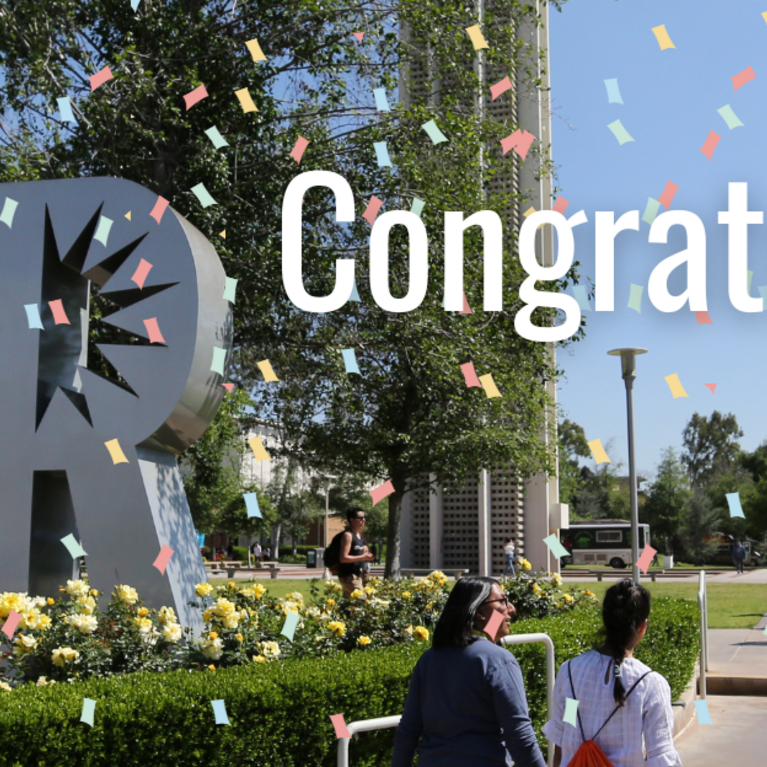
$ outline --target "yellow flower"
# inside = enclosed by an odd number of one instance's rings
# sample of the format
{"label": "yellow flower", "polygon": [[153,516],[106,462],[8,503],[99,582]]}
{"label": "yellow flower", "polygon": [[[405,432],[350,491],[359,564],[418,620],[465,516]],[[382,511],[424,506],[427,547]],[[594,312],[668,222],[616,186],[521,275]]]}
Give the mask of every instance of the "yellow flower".
{"label": "yellow flower", "polygon": [[53,649],[52,656],[52,661],[55,666],[63,667],[67,662],[76,661],[79,657],[79,652],[69,647],[62,648]]}
{"label": "yellow flower", "polygon": [[134,605],[139,599],[136,589],[125,585],[118,585],[115,590],[115,594],[120,601],[127,605]]}
{"label": "yellow flower", "polygon": [[363,647],[369,645],[372,641],[370,637],[366,636],[362,636],[357,639],[359,644],[363,646]]}
{"label": "yellow flower", "polygon": [[79,579],[77,580],[68,580],[65,590],[70,596],[79,597],[85,597],[89,591],[88,585],[83,580]]}
{"label": "yellow flower", "polygon": [[520,564],[523,571],[529,571],[533,568],[531,564],[528,560],[523,558]]}
{"label": "yellow flower", "polygon": [[253,589],[255,599],[260,599],[262,595],[266,592],[266,588],[261,584],[257,584]]}
{"label": "yellow flower", "polygon": [[212,671],[216,671],[216,669],[215,665],[211,664],[208,667],[208,669]]}
{"label": "yellow flower", "polygon": [[433,602],[429,602],[428,604],[427,602],[426,608],[427,610],[431,610],[433,607]]}
{"label": "yellow flower", "polygon": [[89,593],[90,593],[91,596],[97,597],[99,594],[98,590],[96,589],[91,589]]}
{"label": "yellow flower", "polygon": [[598,599],[596,595],[592,592],[588,590],[584,590],[583,594],[594,600]]}
{"label": "yellow flower", "polygon": [[0,617],[5,618],[10,615],[11,609],[21,614],[25,607],[25,594],[10,592],[5,592],[0,595]]}
{"label": "yellow flower", "polygon": [[[92,634],[98,627],[98,622],[95,616],[85,615],[75,615],[73,616],[69,616],[64,620],[83,634]],[[144,619],[135,619],[138,620],[146,620]]]}
{"label": "yellow flower", "polygon": [[165,641],[173,643],[180,641],[182,634],[182,630],[180,624],[168,622],[163,626],[162,635]]}
{"label": "yellow flower", "polygon": [[227,587],[229,591],[234,591],[238,588],[237,587],[234,581],[230,581],[227,583]]}
{"label": "yellow flower", "polygon": [[47,686],[55,684],[55,680],[49,680],[44,676],[42,676],[37,679],[36,685],[37,687]]}
{"label": "yellow flower", "polygon": [[574,602],[574,598],[570,594],[566,593],[562,595],[564,600],[567,604],[571,604]]}
{"label": "yellow flower", "polygon": [[371,586],[367,586],[363,589],[365,593],[365,594],[370,595],[368,596],[375,594],[375,588]]}
{"label": "yellow flower", "polygon": [[326,606],[329,608],[335,607],[337,603],[334,599],[330,598],[326,600]]}
{"label": "yellow flower", "polygon": [[366,597],[365,593],[361,590],[359,589],[354,589],[351,593],[350,595],[350,599],[354,600],[355,599],[363,599],[363,601]]}
{"label": "yellow flower", "polygon": [[403,591],[401,595],[403,599],[410,599],[412,595],[410,591]]}
{"label": "yellow flower", "polygon": [[346,630],[345,623],[338,621],[332,621],[327,624],[328,630],[332,632],[336,637],[340,637],[344,636]]}
{"label": "yellow flower", "polygon": [[77,612],[87,615],[92,615],[96,609],[96,601],[91,595],[86,597],[77,599],[74,604],[74,607]]}
{"label": "yellow flower", "polygon": [[195,593],[200,597],[206,597],[210,595],[213,591],[213,587],[208,583],[200,583],[195,586]]}
{"label": "yellow flower", "polygon": [[46,601],[49,606],[55,604],[55,600],[52,598],[47,598],[47,600]]}
{"label": "yellow flower", "polygon": [[554,574],[551,579],[551,582],[554,587],[558,587],[561,586],[562,582],[563,582],[561,576],[557,574]]}
{"label": "yellow flower", "polygon": [[139,609],[138,614],[140,617],[144,617],[148,615],[150,611],[145,607],[143,607]]}
{"label": "yellow flower", "polygon": [[530,584],[530,589],[534,594],[538,594],[541,590],[539,585],[534,582]]}
{"label": "yellow flower", "polygon": [[266,659],[263,655],[259,655],[257,656],[253,656],[253,658],[252,658],[254,662],[262,663],[266,663]]}
{"label": "yellow flower", "polygon": [[242,634],[238,633],[235,636],[235,637],[239,643],[244,641],[244,638]]}
{"label": "yellow flower", "polygon": [[24,654],[32,651],[37,645],[37,639],[29,635],[18,634],[15,639],[15,645],[14,652],[17,654]]}
{"label": "yellow flower", "polygon": [[210,640],[214,640],[218,638],[218,633],[214,631],[213,631],[209,633],[209,638]]}
{"label": "yellow flower", "polygon": [[329,580],[325,582],[325,591],[333,591],[337,592],[343,590],[343,588],[339,582],[334,580]]}
{"label": "yellow flower", "polygon": [[140,633],[144,634],[148,634],[152,630],[153,626],[152,622],[149,618],[143,617],[136,617],[133,621],[135,626],[138,628]]}
{"label": "yellow flower", "polygon": [[260,650],[261,654],[264,658],[275,658],[281,654],[281,650],[278,643],[274,641],[263,641],[256,644]]}
{"label": "yellow flower", "polygon": [[177,623],[177,618],[174,609],[169,607],[161,607],[158,613],[158,620],[162,625],[166,625],[172,623]]}
{"label": "yellow flower", "polygon": [[421,641],[427,641],[429,638],[429,631],[425,627],[419,626],[415,628],[414,633],[416,638]]}
{"label": "yellow flower", "polygon": [[215,660],[220,659],[223,654],[223,643],[221,639],[216,638],[214,639],[208,639],[201,644],[201,649],[204,656],[210,659]]}
{"label": "yellow flower", "polygon": [[11,688],[8,684],[4,682],[0,682],[0,689],[10,692],[14,688]]}
{"label": "yellow flower", "polygon": [[299,592],[296,591],[289,593],[286,597],[287,600],[295,602],[302,603],[304,600],[303,595]]}
{"label": "yellow flower", "polygon": [[429,580],[434,584],[441,586],[445,585],[448,581],[447,577],[442,571],[436,570],[431,573],[426,579]]}
{"label": "yellow flower", "polygon": [[49,615],[42,614],[39,619],[38,626],[39,629],[44,630],[48,629],[51,625],[51,619]]}

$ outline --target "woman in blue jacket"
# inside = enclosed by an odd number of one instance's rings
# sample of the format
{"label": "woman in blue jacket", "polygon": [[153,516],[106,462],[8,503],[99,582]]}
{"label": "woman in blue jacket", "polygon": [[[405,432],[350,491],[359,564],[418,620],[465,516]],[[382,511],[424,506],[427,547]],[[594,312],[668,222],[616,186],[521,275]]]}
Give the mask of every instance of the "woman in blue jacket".
{"label": "woman in blue jacket", "polygon": [[[396,734],[392,767],[412,767],[413,757],[418,749],[420,767],[507,767],[513,758],[515,767],[545,767],[545,762],[537,742],[529,716],[521,669],[515,657],[497,644],[509,631],[509,622],[515,611],[497,581],[491,578],[476,576],[459,580],[452,591],[435,628],[432,647],[421,656],[413,672],[402,718]],[[503,619],[495,632],[485,631],[495,611],[501,611]]]}

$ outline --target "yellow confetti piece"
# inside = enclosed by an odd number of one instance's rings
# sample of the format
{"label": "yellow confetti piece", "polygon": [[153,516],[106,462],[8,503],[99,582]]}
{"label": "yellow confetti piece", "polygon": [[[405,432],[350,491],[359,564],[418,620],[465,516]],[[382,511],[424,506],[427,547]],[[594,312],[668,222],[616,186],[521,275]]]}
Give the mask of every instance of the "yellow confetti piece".
{"label": "yellow confetti piece", "polygon": [[255,111],[258,112],[257,108],[250,95],[247,87],[234,92],[241,104],[244,113]]}
{"label": "yellow confetti piece", "polygon": [[278,381],[279,380],[274,372],[272,367],[268,359],[257,363],[263,375],[266,382]]}
{"label": "yellow confetti piece", "polygon": [[251,54],[254,61],[266,61],[267,59],[263,52],[257,39],[255,38],[245,43]]}
{"label": "yellow confetti piece", "polygon": [[484,38],[478,24],[465,29],[469,36],[476,51],[483,48],[489,48],[489,46]]}
{"label": "yellow confetti piece", "polygon": [[664,24],[659,26],[651,29],[655,35],[662,51],[669,48],[675,48],[675,46],[671,40]]}
{"label": "yellow confetti piece", "polygon": [[528,210],[523,213],[524,217],[527,217],[536,212],[536,210],[532,205]]}
{"label": "yellow confetti piece", "polygon": [[264,447],[260,437],[256,437],[247,441],[254,454],[257,461],[264,460],[272,460]]}
{"label": "yellow confetti piece", "polygon": [[494,382],[491,374],[487,374],[479,377],[479,380],[488,398],[500,397],[502,396]]}
{"label": "yellow confetti piece", "polygon": [[113,461],[114,465],[121,463],[130,463],[124,454],[117,438],[104,443],[108,450]]}
{"label": "yellow confetti piece", "polygon": [[679,378],[677,373],[665,377],[665,380],[669,386],[672,394],[675,399],[681,397],[688,397],[688,396]]}
{"label": "yellow confetti piece", "polygon": [[611,461],[607,455],[601,442],[601,439],[598,439],[588,442],[588,445],[597,464],[597,465],[606,462],[611,463]]}
{"label": "yellow confetti piece", "polygon": [[762,15],[766,23],[767,21],[767,12],[764,12],[760,15]]}
{"label": "yellow confetti piece", "polygon": [[222,232],[220,234],[221,237],[225,239],[226,237],[226,230],[222,230]]}
{"label": "yellow confetti piece", "polygon": [[129,212],[126,215],[125,213],[125,218],[130,221],[131,221],[131,211],[127,211]]}

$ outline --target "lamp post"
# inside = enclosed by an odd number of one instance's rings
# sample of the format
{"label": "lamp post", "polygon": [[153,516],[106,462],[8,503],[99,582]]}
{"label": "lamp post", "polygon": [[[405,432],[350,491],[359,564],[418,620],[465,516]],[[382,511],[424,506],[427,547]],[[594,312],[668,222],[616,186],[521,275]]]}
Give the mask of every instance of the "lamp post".
{"label": "lamp post", "polygon": [[635,463],[633,396],[633,384],[636,377],[636,355],[647,353],[647,349],[637,348],[621,348],[609,351],[608,354],[614,356],[620,356],[622,365],[622,376],[625,382],[627,405],[629,470],[632,543],[633,581],[638,585],[640,581],[640,569],[637,563],[639,558],[639,534],[638,511],[637,479]]}

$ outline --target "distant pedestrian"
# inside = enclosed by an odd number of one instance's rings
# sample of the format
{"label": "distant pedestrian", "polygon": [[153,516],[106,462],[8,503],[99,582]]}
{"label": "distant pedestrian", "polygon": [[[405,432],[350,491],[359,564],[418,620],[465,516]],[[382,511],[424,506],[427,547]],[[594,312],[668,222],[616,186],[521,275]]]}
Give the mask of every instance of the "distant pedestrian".
{"label": "distant pedestrian", "polygon": [[265,546],[263,550],[263,555],[264,561],[270,561],[271,557],[271,549],[269,546]]}
{"label": "distant pedestrian", "polygon": [[372,557],[360,535],[366,522],[365,512],[362,508],[354,507],[347,510],[347,519],[348,529],[344,532],[340,542],[339,566],[339,580],[343,586],[344,597],[349,598],[352,592],[363,588],[362,563],[371,561]]}
{"label": "distant pedestrian", "polygon": [[733,548],[732,556],[735,565],[737,574],[742,574],[744,571],[744,562],[746,558],[746,552],[745,548],[740,540],[736,538]]}
{"label": "distant pedestrian", "polygon": [[515,568],[514,564],[515,552],[515,546],[512,538],[509,538],[504,546],[504,550],[506,561],[506,569],[504,573],[504,576],[508,575],[515,576]]}
{"label": "distant pedestrian", "polygon": [[259,542],[257,541],[252,544],[251,551],[252,554],[256,563],[260,566],[262,557],[262,548]]}

